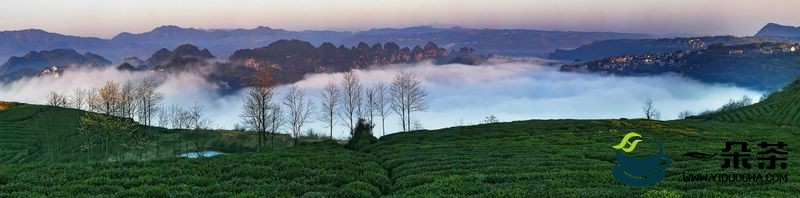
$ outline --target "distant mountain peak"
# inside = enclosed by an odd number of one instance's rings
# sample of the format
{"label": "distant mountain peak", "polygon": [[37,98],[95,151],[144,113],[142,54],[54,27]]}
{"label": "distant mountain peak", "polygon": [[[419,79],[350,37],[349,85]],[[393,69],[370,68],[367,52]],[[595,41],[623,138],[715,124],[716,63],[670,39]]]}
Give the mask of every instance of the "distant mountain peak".
{"label": "distant mountain peak", "polygon": [[45,30],[32,28],[33,29],[25,29],[21,30],[11,31],[9,32],[25,32],[42,33],[50,33],[46,31]]}
{"label": "distant mountain peak", "polygon": [[92,66],[97,67],[111,64],[111,62],[99,55],[87,52],[82,55],[73,49],[59,48],[51,50],[31,51],[23,56],[19,57],[14,56],[8,59],[0,68],[0,74],[8,75],[11,74],[13,78],[33,75],[45,68],[56,66],[63,68],[74,66]]}
{"label": "distant mountain peak", "polygon": [[198,47],[191,44],[182,44],[171,51],[165,48],[163,48],[155,52],[146,62],[148,66],[153,67],[157,69],[167,69],[173,67],[179,66],[184,66],[188,64],[198,63],[207,60],[213,59],[215,58],[208,49],[199,49]]}
{"label": "distant mountain peak", "polygon": [[153,31],[168,31],[179,30],[183,30],[186,28],[182,28],[178,26],[174,25],[164,25],[159,27],[158,27],[152,30]]}
{"label": "distant mountain peak", "polygon": [[764,26],[769,26],[780,25],[780,24],[769,22],[771,23],[768,23]]}
{"label": "distant mountain peak", "polygon": [[259,26],[254,29],[256,30],[272,30],[274,29],[268,26]]}
{"label": "distant mountain peak", "polygon": [[760,37],[800,37],[800,27],[791,26],[783,25],[775,23],[768,23],[757,32],[755,36]]}

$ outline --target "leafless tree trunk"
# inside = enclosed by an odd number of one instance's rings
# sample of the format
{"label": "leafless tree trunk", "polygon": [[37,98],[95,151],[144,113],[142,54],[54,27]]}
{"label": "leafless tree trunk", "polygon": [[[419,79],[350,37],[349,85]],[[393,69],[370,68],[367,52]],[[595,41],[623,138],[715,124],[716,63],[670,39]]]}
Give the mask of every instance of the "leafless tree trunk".
{"label": "leafless tree trunk", "polygon": [[338,113],[337,108],[341,103],[340,98],[340,92],[336,85],[333,81],[329,81],[329,82],[323,89],[321,95],[321,110],[319,120],[326,124],[329,129],[330,139],[333,139],[333,128],[336,123],[335,115]]}
{"label": "leafless tree trunk", "polygon": [[385,83],[384,82],[380,82],[376,84],[375,83],[374,88],[376,93],[375,100],[375,104],[376,112],[380,117],[381,119],[382,135],[385,135],[385,120],[388,114],[387,105],[389,104],[390,100],[387,96],[388,89]]}
{"label": "leafless tree trunk", "polygon": [[376,101],[378,95],[376,87],[374,85],[366,88],[364,94],[365,92],[365,101],[364,116],[368,118],[368,123],[372,124],[374,127],[374,119],[377,109],[376,105],[377,105]]}
{"label": "leafless tree trunk", "polygon": [[289,87],[283,101],[284,106],[286,106],[288,112],[287,117],[288,122],[291,126],[291,131],[294,138],[294,145],[296,146],[304,124],[308,123],[308,118],[314,109],[314,103],[310,100],[306,100],[305,95],[305,91],[295,86],[291,86],[293,87]]}
{"label": "leafless tree trunk", "polygon": [[356,123],[355,122],[361,114],[362,93],[362,87],[360,84],[358,76],[351,72],[346,72],[343,77],[343,81],[341,82],[342,104],[342,109],[339,116],[342,120],[344,124],[348,127],[351,134],[353,130]]}
{"label": "leafless tree trunk", "polygon": [[279,105],[273,105],[275,104],[271,105],[270,106],[269,123],[270,123],[271,131],[270,129],[271,136],[270,138],[271,148],[274,148],[274,138],[278,131],[283,125],[285,120],[281,109]]}
{"label": "leafless tree trunk", "polygon": [[404,131],[412,130],[412,120],[411,113],[417,111],[423,111],[427,109],[427,106],[424,101],[427,96],[427,94],[421,86],[421,82],[417,80],[413,74],[405,72],[400,72],[394,79],[390,88],[391,102],[391,109],[395,111],[401,118],[402,127]]}
{"label": "leafless tree trunk", "polygon": [[271,78],[271,74],[266,70],[261,70],[254,75],[254,76],[251,80],[251,86],[245,96],[245,102],[241,116],[247,128],[249,128],[258,134],[258,141],[259,148],[263,148],[264,137],[270,126],[270,121],[271,103],[273,97],[276,93],[275,85]]}

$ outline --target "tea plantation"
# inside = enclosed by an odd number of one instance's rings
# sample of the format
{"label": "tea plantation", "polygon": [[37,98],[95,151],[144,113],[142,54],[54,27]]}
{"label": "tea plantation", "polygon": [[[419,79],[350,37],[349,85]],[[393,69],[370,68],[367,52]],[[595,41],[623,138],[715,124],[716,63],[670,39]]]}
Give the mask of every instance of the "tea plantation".
{"label": "tea plantation", "polygon": [[[79,121],[84,112],[79,110],[56,107],[22,104],[14,104],[4,103],[8,106],[14,106],[4,110],[0,109],[0,164],[15,163],[46,162],[86,162],[88,157],[92,160],[105,160],[100,156],[80,151],[79,146],[84,140],[78,134]],[[170,130],[160,128],[143,126],[139,128],[139,132],[147,134],[148,144],[144,146],[145,150],[134,153],[125,153],[128,158],[139,158],[150,159],[174,156],[186,151],[207,149],[223,151],[245,151],[254,150],[256,143],[251,134],[232,131],[204,131]],[[284,147],[288,145],[288,141],[279,141],[278,147]],[[286,139],[286,136],[280,136],[279,140]]]}
{"label": "tea plantation", "polygon": [[[77,150],[76,122],[82,111],[25,104],[12,105],[0,113],[0,197],[79,197],[83,196],[120,197],[472,197],[776,197],[794,197],[800,194],[800,154],[798,150],[800,135],[798,100],[800,83],[796,83],[756,105],[684,120],[654,121],[637,119],[591,120],[534,120],[487,124],[391,134],[357,151],[345,150],[341,143],[330,141],[307,143],[294,147],[287,146],[288,139],[282,136],[279,148],[256,151],[254,137],[246,133],[231,131],[210,131],[189,136],[186,131],[173,131],[159,128],[143,127],[152,139],[144,158],[126,158],[122,160],[81,160],[87,155]],[[665,179],[650,187],[631,187],[615,180],[611,171],[617,164],[612,146],[617,145],[628,132],[635,132],[663,143],[665,154],[673,160]],[[747,142],[755,154],[761,142],[787,144],[787,169],[763,169],[758,167],[759,160],[751,157],[752,168],[723,168],[724,158],[720,155],[729,141]],[[786,180],[762,182],[685,181],[683,176],[692,174],[772,174],[787,175]],[[178,158],[177,153],[195,149],[210,149],[227,151],[224,155],[195,159]],[[655,145],[642,143],[635,150],[650,154],[659,151]],[[717,154],[709,158],[696,158],[683,155],[689,152]]]}
{"label": "tea plantation", "polygon": [[320,197],[368,197],[377,196],[389,190],[388,179],[383,169],[368,155],[347,150],[335,145],[319,144],[264,153],[243,153],[196,159],[176,158],[143,162],[40,164],[33,164],[0,166],[0,197],[40,197],[45,196],[64,197],[106,196],[123,197],[250,197],[288,197],[297,196]]}
{"label": "tea plantation", "polygon": [[[390,135],[381,139],[380,143],[365,150],[376,156],[387,171],[392,182],[392,194],[400,196],[442,196],[529,197],[579,197],[598,196],[602,197],[677,196],[759,196],[780,197],[795,196],[800,193],[800,167],[796,166],[800,160],[795,146],[800,136],[800,128],[792,126],[779,127],[753,124],[739,124],[694,120],[662,122],[641,120],[539,120],[479,125],[432,131],[424,131]],[[627,186],[616,181],[610,172],[616,164],[612,146],[618,144],[624,135],[634,130],[646,137],[657,139],[664,145],[666,154],[672,158],[672,166],[668,169],[666,178],[656,185],[644,188]],[[726,141],[744,141],[751,142],[750,148],[762,141],[773,143],[783,141],[789,144],[788,169],[764,170],[755,168],[751,169],[722,169],[723,158],[698,159],[681,156],[687,152],[721,153]],[[746,183],[683,182],[682,175],[688,173],[784,173],[789,175],[789,182],[756,184]],[[635,149],[657,151],[657,147],[642,145]]]}
{"label": "tea plantation", "polygon": [[720,121],[731,122],[770,123],[780,125],[796,125],[800,124],[800,80],[798,80],[785,87],[783,91],[774,93],[764,100],[756,104],[739,109],[728,111],[720,112],[702,117]]}

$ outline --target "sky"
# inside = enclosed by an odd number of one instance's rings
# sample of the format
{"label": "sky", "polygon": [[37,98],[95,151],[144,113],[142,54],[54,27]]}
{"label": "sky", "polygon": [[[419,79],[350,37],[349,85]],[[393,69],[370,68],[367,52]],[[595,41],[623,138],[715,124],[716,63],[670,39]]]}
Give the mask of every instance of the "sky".
{"label": "sky", "polygon": [[634,32],[660,35],[679,34],[704,35],[730,35],[745,36],[752,35],[767,23],[772,22],[791,25],[800,25],[800,1],[794,0],[560,0],[401,0],[227,0],[137,0],[133,1],[113,0],[5,0],[0,7],[0,30],[16,30],[33,28],[73,35],[109,38],[121,32],[141,33],[162,25],[173,25],[198,28],[251,28],[262,26],[292,30],[362,30],[379,27],[403,27],[421,25],[454,25],[477,28],[514,28],[556,30]]}

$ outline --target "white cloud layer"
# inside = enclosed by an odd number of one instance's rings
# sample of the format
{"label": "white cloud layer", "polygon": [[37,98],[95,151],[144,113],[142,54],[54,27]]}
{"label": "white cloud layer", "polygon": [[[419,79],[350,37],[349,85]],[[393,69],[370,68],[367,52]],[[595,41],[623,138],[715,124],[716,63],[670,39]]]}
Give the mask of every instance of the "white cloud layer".
{"label": "white cloud layer", "polygon": [[[426,112],[414,113],[414,118],[419,119],[425,128],[432,129],[448,127],[459,123],[470,124],[480,123],[486,116],[492,114],[502,121],[537,119],[559,119],[564,118],[587,119],[616,118],[642,118],[642,104],[648,98],[652,98],[663,119],[676,119],[679,112],[686,110],[696,112],[718,108],[730,99],[745,95],[758,99],[762,93],[728,85],[710,85],[675,75],[664,75],[649,77],[621,77],[559,72],[557,68],[539,65],[529,62],[512,62],[478,66],[453,64],[447,65],[432,65],[428,63],[384,66],[379,69],[355,70],[364,86],[369,86],[378,81],[390,82],[394,75],[403,70],[415,74],[429,94],[427,101],[430,107]],[[242,98],[240,93],[228,95],[219,95],[217,86],[196,74],[184,73],[158,77],[164,81],[157,91],[165,94],[165,104],[179,104],[187,106],[196,102],[203,105],[208,115],[219,128],[230,128],[240,121]],[[139,79],[156,74],[146,72],[140,73],[123,72],[110,69],[100,70],[84,70],[66,73],[58,78],[32,78],[20,80],[9,84],[0,84],[0,100],[44,104],[46,95],[52,90],[67,93],[76,88],[100,87],[107,80],[123,81]],[[307,91],[307,95],[319,105],[320,89],[331,79],[340,80],[343,74],[313,74],[294,84]],[[396,115],[387,120],[387,134],[400,130]],[[318,132],[327,134],[327,129],[317,122],[307,126]],[[336,127],[335,132],[337,137],[343,137],[346,133],[345,127]],[[283,87],[276,98],[282,98]],[[380,134],[380,126],[376,126],[376,134]]]}

